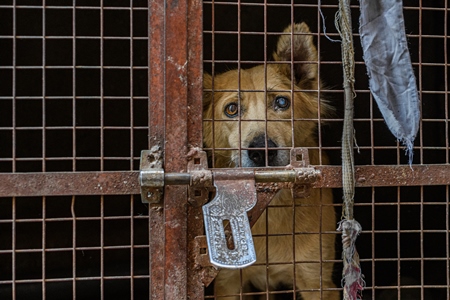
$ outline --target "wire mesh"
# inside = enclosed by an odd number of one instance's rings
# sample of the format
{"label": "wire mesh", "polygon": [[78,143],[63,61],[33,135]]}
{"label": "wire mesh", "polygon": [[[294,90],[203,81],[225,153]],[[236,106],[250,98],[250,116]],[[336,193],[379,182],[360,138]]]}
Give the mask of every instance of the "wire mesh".
{"label": "wire mesh", "polygon": [[[148,149],[148,15],[148,1],[80,0],[7,0],[0,4],[0,141],[0,172],[29,172],[138,170],[139,150]],[[135,196],[36,197],[0,198],[0,299],[84,299],[133,299],[148,298],[150,288],[148,210]],[[450,299],[450,223],[448,186],[357,188],[355,216],[364,227],[357,244],[367,285],[363,299]],[[334,113],[309,119],[291,118],[281,120],[292,124],[318,120],[316,149],[325,151],[334,165],[340,165],[340,138],[342,123],[342,75],[339,44],[330,42],[324,34],[323,21],[329,38],[339,39],[332,20],[338,5],[333,1],[322,1],[320,8],[326,19],[321,19],[318,0],[292,1],[269,0],[265,1],[204,1],[204,70],[214,76],[235,68],[242,70],[260,64],[266,71],[273,62],[271,57],[281,32],[288,24],[304,21],[308,24],[319,53],[318,61],[308,61],[317,66],[324,85],[312,87],[309,91],[335,106]],[[415,143],[414,164],[449,164],[449,76],[448,55],[449,9],[447,1],[404,0],[404,11],[408,41],[422,104],[421,128]],[[356,75],[355,127],[359,153],[355,155],[357,165],[399,165],[408,162],[402,147],[388,131],[370,94],[358,36],[355,29]],[[319,220],[332,208],[339,214],[340,190],[333,190],[335,204],[278,205],[289,210],[291,230],[275,234],[269,222],[255,238],[269,249],[258,264],[268,281],[268,269],[285,266],[293,278],[296,273],[295,265],[308,265],[321,270],[327,265],[335,264],[334,281],[339,288],[340,257],[324,258],[321,251],[314,260],[294,259],[299,236],[336,236],[336,231],[323,229],[292,231],[296,227],[295,212],[319,208]],[[293,300],[296,292],[319,293],[322,299],[327,299],[326,292],[340,289],[327,287],[320,280],[317,288],[306,290],[294,285],[260,290],[239,290],[238,295],[276,296]],[[270,241],[277,238],[292,241],[293,248],[285,251],[292,257],[279,261],[270,261]],[[353,28],[358,28],[358,1],[352,1]],[[207,150],[247,151],[248,147],[239,144],[234,149],[213,147]],[[269,93],[266,87],[259,89],[247,89],[247,93]],[[269,207],[264,217],[267,222],[277,207]],[[271,147],[267,142],[259,148],[268,156]],[[270,123],[266,115],[260,120],[267,130]],[[205,298],[219,298],[209,288]],[[245,286],[245,277],[239,272],[239,286]],[[292,87],[280,90],[293,97]],[[241,126],[252,119],[241,118]],[[208,122],[218,124],[220,120],[212,118]],[[216,85],[210,92],[220,92]]]}
{"label": "wire mesh", "polygon": [[148,46],[147,19],[148,11],[146,1],[135,1],[127,6],[114,1],[95,2],[45,3],[41,1],[27,2],[17,1],[9,5],[1,4],[0,9],[3,16],[0,38],[4,52],[0,69],[4,83],[0,92],[2,119],[0,131],[3,145],[0,157],[0,172],[25,172],[131,170],[137,170],[140,150],[146,148],[148,99],[147,94],[147,52]]}
{"label": "wire mesh", "polygon": [[[3,1],[0,5],[0,75],[2,83],[0,87],[0,172],[54,172],[138,170],[140,151],[148,148],[148,1],[25,1]],[[112,298],[134,299],[149,298],[149,243],[147,207],[140,203],[140,198],[132,196],[86,196],[58,197],[39,197],[0,198],[0,299],[99,299]]]}
{"label": "wire mesh", "polygon": [[[319,121],[316,133],[318,144],[312,148],[323,150],[329,155],[331,164],[340,165],[340,137],[342,130],[343,102],[342,75],[340,43],[329,41],[339,39],[339,35],[334,27],[334,16],[338,5],[333,1],[268,1],[204,1],[204,70],[213,76],[212,88],[206,87],[205,91],[213,94],[213,99],[219,99],[223,94],[236,92],[239,105],[245,105],[243,98],[265,94],[261,98],[268,97],[268,66],[275,63],[272,54],[276,49],[277,40],[286,26],[293,23],[306,22],[309,26],[319,52],[318,71],[325,85],[313,87],[313,91],[336,108],[332,114],[314,117]],[[428,186],[406,187],[400,186],[387,188],[358,188],[356,192],[355,217],[363,226],[363,231],[358,240],[357,245],[367,286],[364,293],[364,299],[449,299],[449,225],[448,186]],[[421,125],[414,149],[414,164],[449,164],[449,105],[448,51],[449,9],[446,1],[403,1],[406,31],[413,65],[421,100]],[[390,133],[370,93],[358,32],[359,1],[352,1],[356,68],[355,131],[357,144],[355,158],[357,165],[399,165],[408,163],[403,147]],[[253,119],[228,120],[219,115],[205,120],[213,124],[213,136],[220,135],[221,122],[239,122],[240,143],[226,149],[213,143],[209,150],[216,168],[224,166],[215,156],[245,155],[251,148],[243,143],[246,122],[266,122],[265,133],[271,120],[267,115]],[[264,78],[266,86],[262,88],[246,89],[238,79],[239,85],[225,88],[218,76],[235,68],[243,79],[246,70],[261,64],[265,72]],[[241,272],[240,291],[241,295],[283,295],[288,299],[293,299],[293,291],[302,289],[292,286],[248,289],[248,279]],[[324,263],[335,263],[335,284],[340,287],[339,273],[341,262],[338,254],[335,259],[327,260],[322,257],[318,259],[320,269]],[[342,196],[340,190],[333,190],[336,213],[340,212],[339,200]],[[276,266],[266,258],[260,263],[263,273]],[[271,238],[275,233],[268,224],[266,231],[254,238]],[[273,146],[267,142],[260,147],[267,157]],[[318,235],[336,234],[321,228]],[[241,157],[238,163],[233,162],[228,166],[244,166]],[[290,231],[290,237],[309,233]],[[287,119],[293,123],[305,121],[291,117]],[[282,262],[294,266],[293,259]],[[321,204],[321,215],[328,206]],[[291,267],[291,276],[295,277],[295,268]],[[291,211],[302,209],[294,204]],[[299,264],[308,264],[308,261],[294,261]],[[270,276],[266,275],[265,283],[270,282]],[[222,106],[219,100],[212,105]],[[275,208],[268,207],[267,215]],[[327,289],[321,284],[321,292]],[[211,289],[209,299],[215,292]],[[291,66],[296,63],[292,57]],[[322,292],[323,299],[328,299]]]}

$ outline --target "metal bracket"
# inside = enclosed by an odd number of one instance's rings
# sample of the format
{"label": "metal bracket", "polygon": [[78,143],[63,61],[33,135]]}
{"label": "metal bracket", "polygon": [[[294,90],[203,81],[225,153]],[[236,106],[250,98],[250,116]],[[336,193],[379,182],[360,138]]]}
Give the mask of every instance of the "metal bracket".
{"label": "metal bracket", "polygon": [[295,172],[295,180],[292,189],[291,188],[293,198],[305,198],[310,196],[311,184],[315,182],[320,175],[320,171],[315,170],[314,168],[310,167],[309,160],[309,154],[307,148],[293,148],[290,153],[290,165],[294,168]]}
{"label": "metal bracket", "polygon": [[149,150],[145,150],[141,151],[140,170],[139,181],[141,188],[141,199],[143,203],[148,203],[153,204],[160,203],[164,185],[164,172],[163,167],[162,152],[159,146],[154,146]]}
{"label": "metal bracket", "polygon": [[141,151],[141,155],[139,181],[141,188],[141,197],[143,203],[155,204],[160,203],[165,184],[189,184],[189,203],[197,207],[201,206],[207,202],[209,196],[209,192],[214,189],[212,182],[212,172],[208,170],[207,159],[207,154],[203,151],[195,149],[188,154],[188,166],[187,164],[188,173],[171,173],[165,174],[163,167],[162,152],[158,145],[149,150],[145,150]]}
{"label": "metal bracket", "polygon": [[198,236],[194,238],[193,244],[194,250],[195,268],[201,272],[201,280],[205,287],[209,286],[210,284],[215,278],[220,270],[220,269],[211,264],[208,253],[206,235],[201,235],[203,236]]}
{"label": "metal bracket", "polygon": [[200,207],[208,201],[210,191],[213,191],[214,189],[212,181],[212,172],[208,170],[208,166],[207,155],[205,151],[195,150],[192,156],[189,157],[187,168],[188,172],[191,176],[190,179],[189,190],[189,194],[188,200],[190,204],[196,207]]}

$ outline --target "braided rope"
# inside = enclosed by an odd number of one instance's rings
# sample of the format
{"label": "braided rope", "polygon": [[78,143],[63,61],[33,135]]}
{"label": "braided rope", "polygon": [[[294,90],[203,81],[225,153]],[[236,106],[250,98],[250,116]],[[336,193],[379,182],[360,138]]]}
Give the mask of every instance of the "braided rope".
{"label": "braided rope", "polygon": [[349,0],[339,0],[339,10],[336,14],[335,19],[335,25],[342,39],[341,48],[342,56],[345,102],[342,142],[342,172],[343,194],[343,203],[342,220],[339,224],[338,230],[342,232],[343,255],[343,262],[344,266],[342,276],[342,284],[344,289],[343,296],[345,300],[353,300],[360,299],[361,292],[365,285],[359,262],[359,256],[356,250],[355,245],[356,239],[361,231],[361,225],[354,219],[353,212],[355,185],[353,147],[354,138],[353,115],[354,99],[356,96],[354,88],[354,71],[355,67],[351,20],[350,7]]}
{"label": "braided rope", "polygon": [[349,0],[339,0],[339,10],[336,14],[335,23],[337,29],[341,36],[342,40],[341,46],[343,69],[345,100],[344,120],[342,142],[342,173],[344,200],[344,208],[342,217],[349,220],[353,219],[353,206],[355,189],[354,184],[355,180],[354,173],[353,140],[354,140],[353,117],[353,109],[354,105],[353,100],[356,95],[354,89],[354,69],[355,67],[352,32],[351,19],[349,4]]}

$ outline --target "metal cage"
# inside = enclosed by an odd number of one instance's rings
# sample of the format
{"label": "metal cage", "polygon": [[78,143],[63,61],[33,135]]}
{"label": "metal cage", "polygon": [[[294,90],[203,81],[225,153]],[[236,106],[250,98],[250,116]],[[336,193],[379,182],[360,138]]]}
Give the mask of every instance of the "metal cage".
{"label": "metal cage", "polygon": [[[0,299],[228,299],[214,295],[213,283],[205,288],[218,273],[205,259],[204,232],[201,207],[188,202],[187,185],[166,185],[161,203],[141,204],[138,176],[141,151],[159,145],[164,151],[164,172],[186,173],[188,152],[193,148],[204,148],[211,156],[209,167],[217,171],[214,156],[220,150],[242,152],[248,149],[240,144],[236,148],[204,147],[201,132],[205,121],[216,125],[222,121],[214,118],[202,120],[203,73],[218,75],[235,68],[239,72],[261,64],[264,70],[275,63],[272,57],[279,37],[287,25],[304,21],[309,27],[319,54],[318,60],[306,62],[316,66],[324,84],[313,86],[309,91],[333,106],[334,112],[307,120],[293,117],[281,121],[293,124],[310,121],[317,122],[315,150],[328,153],[329,163],[323,158],[314,166],[322,175],[313,188],[333,188],[334,205],[320,205],[320,210],[334,209],[338,217],[341,209],[340,142],[343,118],[343,99],[340,45],[328,40],[340,38],[333,24],[338,1],[298,0],[205,1],[85,0],[6,0],[0,5]],[[356,68],[355,131],[358,146],[355,150],[356,180],[355,217],[363,227],[357,246],[365,279],[364,299],[450,299],[450,235],[449,190],[450,178],[449,113],[449,7],[447,1],[404,0],[404,14],[410,53],[421,100],[421,119],[419,133],[415,141],[413,166],[409,167],[401,144],[390,134],[370,93],[357,30],[354,34]],[[241,290],[239,296],[285,299],[295,299],[299,287],[292,286],[273,290]],[[337,246],[335,259],[313,261],[282,261],[286,265],[315,263],[320,267],[334,263],[336,290],[340,290],[341,249]],[[353,28],[358,28],[359,1],[352,1]],[[271,126],[267,117],[262,119],[236,119],[238,124],[255,121]],[[239,86],[232,91],[268,94],[268,89],[242,90]],[[322,231],[313,234],[339,237],[338,231]],[[205,92],[219,93],[227,90],[214,85]],[[260,148],[267,156],[272,149],[266,141]],[[305,231],[284,233],[293,240]],[[278,264],[265,261],[261,266],[268,269]],[[321,299],[327,288],[319,288]],[[271,237],[268,229],[261,237]],[[259,201],[265,197],[259,189]],[[295,91],[283,90],[293,96]]]}

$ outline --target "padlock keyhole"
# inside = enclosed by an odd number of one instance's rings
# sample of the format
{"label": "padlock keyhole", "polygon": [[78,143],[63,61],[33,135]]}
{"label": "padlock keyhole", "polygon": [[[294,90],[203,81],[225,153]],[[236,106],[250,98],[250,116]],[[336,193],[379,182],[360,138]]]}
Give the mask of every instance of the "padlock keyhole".
{"label": "padlock keyhole", "polygon": [[225,219],[224,221],[223,219],[223,224],[224,232],[227,243],[227,247],[229,250],[233,250],[235,249],[235,245],[233,235],[231,228],[231,225],[229,220]]}

